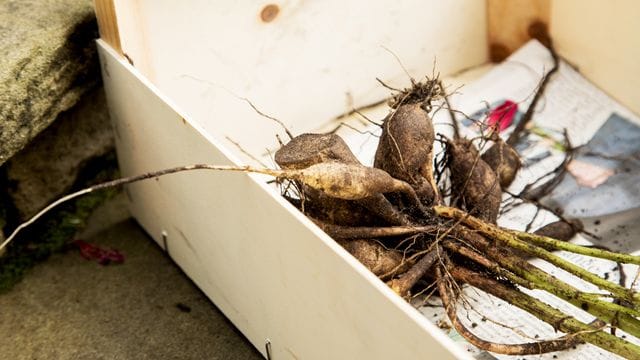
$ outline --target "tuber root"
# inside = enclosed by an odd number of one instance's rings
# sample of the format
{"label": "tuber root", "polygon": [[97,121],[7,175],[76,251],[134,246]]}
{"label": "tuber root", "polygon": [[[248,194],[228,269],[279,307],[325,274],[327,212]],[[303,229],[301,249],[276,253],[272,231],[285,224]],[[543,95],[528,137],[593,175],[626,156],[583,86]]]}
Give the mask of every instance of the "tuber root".
{"label": "tuber root", "polygon": [[408,183],[394,178],[383,170],[355,164],[346,164],[334,162],[316,164],[302,170],[289,170],[271,171],[272,175],[298,181],[315,189],[320,190],[333,197],[348,200],[359,200],[374,196],[379,194],[397,192],[405,194],[412,201],[413,205],[425,212],[426,211],[420,202],[414,190]]}
{"label": "tuber root", "polygon": [[511,146],[506,143],[498,136],[496,136],[495,142],[487,151],[482,154],[481,158],[490,168],[494,169],[497,176],[498,176],[500,185],[503,190],[510,186],[522,164],[519,155]]}
{"label": "tuber root", "polygon": [[448,161],[447,165],[451,173],[451,181],[452,197],[458,197],[463,207],[472,214],[483,220],[495,224],[497,221],[502,195],[501,188],[496,174],[489,165],[480,158],[477,150],[470,140],[460,138],[447,142],[447,151]]}
{"label": "tuber root", "polygon": [[563,241],[569,241],[577,234],[577,230],[575,226],[565,221],[559,220],[548,224],[534,231],[534,234],[541,236],[548,237]]}
{"label": "tuber root", "polygon": [[[330,162],[338,162],[346,164],[361,165],[342,138],[334,134],[302,134],[294,138],[275,153],[275,162],[284,169],[303,169],[312,165]],[[313,203],[318,211],[327,215],[325,218],[336,224],[343,225],[354,225],[358,218],[355,214],[362,213],[363,207],[381,219],[392,225],[410,225],[411,221],[388,201],[381,193],[354,202],[329,196],[321,192],[302,186],[304,195]]]}
{"label": "tuber root", "polygon": [[297,136],[277,150],[274,157],[277,164],[284,169],[303,169],[319,163],[335,161],[347,164],[361,164],[341,137],[334,134],[317,134],[305,133]]}
{"label": "tuber root", "polygon": [[401,296],[406,297],[410,295],[410,290],[427,272],[435,263],[439,256],[439,246],[437,249],[433,249],[429,251],[407,271],[398,278],[392,280],[388,283],[389,287]]}
{"label": "tuber root", "polygon": [[376,241],[361,239],[357,239],[340,243],[343,247],[378,277],[385,274],[393,275],[395,273],[404,273],[412,265],[412,261],[405,259],[402,253],[397,251],[388,249]]}
{"label": "tuber root", "polygon": [[382,169],[395,178],[408,182],[413,186],[423,204],[429,205],[434,201],[439,201],[439,193],[433,175],[433,155],[434,131],[432,122],[426,111],[418,103],[399,106],[394,112],[387,116],[382,126],[382,132],[375,156],[374,167]]}

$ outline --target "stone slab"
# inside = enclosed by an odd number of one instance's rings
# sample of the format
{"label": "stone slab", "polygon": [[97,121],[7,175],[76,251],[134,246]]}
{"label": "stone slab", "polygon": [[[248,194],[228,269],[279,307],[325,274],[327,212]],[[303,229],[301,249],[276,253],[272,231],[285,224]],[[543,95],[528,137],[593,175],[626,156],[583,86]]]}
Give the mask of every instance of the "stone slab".
{"label": "stone slab", "polygon": [[99,78],[99,71],[94,39],[98,37],[96,21],[91,0],[0,0],[0,165],[21,149],[56,118],[59,113],[72,107],[84,92],[95,85]]}
{"label": "stone slab", "polygon": [[133,220],[127,219],[126,200],[121,195],[108,202],[92,216],[87,231],[80,235],[85,241],[120,250],[126,256],[124,264],[103,266],[83,258],[74,250],[52,256],[49,260],[36,266],[10,292],[0,295],[0,359],[33,359],[46,360],[69,359],[179,359],[259,360],[263,358],[222,314],[173,262],[142,230]]}
{"label": "stone slab", "polygon": [[8,190],[9,195],[21,219],[26,220],[49,203],[68,192],[86,163],[91,159],[104,155],[114,149],[114,137],[110,122],[103,88],[99,87],[86,93],[74,107],[60,114],[55,122],[35,137],[33,141],[11,158],[5,165],[10,186]]}

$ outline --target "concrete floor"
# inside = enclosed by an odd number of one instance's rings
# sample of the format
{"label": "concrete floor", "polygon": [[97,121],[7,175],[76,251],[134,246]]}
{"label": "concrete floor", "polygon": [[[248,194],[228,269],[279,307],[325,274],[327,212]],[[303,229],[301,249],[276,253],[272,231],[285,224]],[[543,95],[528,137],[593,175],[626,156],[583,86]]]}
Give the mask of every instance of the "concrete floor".
{"label": "concrete floor", "polygon": [[76,250],[54,255],[47,261],[38,265],[10,292],[0,296],[0,359],[259,359],[263,358],[211,302],[194,285],[128,215],[123,197],[119,196],[95,212],[88,227],[79,237],[86,241],[117,249],[126,255],[124,264],[103,266],[82,258]]}

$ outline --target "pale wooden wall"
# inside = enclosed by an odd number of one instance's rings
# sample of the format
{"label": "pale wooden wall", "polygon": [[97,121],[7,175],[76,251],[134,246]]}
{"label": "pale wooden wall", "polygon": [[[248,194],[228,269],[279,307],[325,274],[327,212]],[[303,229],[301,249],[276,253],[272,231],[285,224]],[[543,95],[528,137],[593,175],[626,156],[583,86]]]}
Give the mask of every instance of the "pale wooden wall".
{"label": "pale wooden wall", "polygon": [[577,67],[580,72],[610,95],[637,114],[640,114],[640,0],[613,0],[607,1],[585,0],[556,0],[551,3],[551,33],[560,54]]}
{"label": "pale wooden wall", "polygon": [[516,50],[531,38],[528,30],[531,24],[536,22],[549,23],[550,15],[550,0],[487,0],[488,32],[488,43],[490,51],[491,60],[497,62],[504,60],[509,54]]}
{"label": "pale wooden wall", "polygon": [[94,0],[94,5],[100,33],[100,37],[105,41],[113,48],[120,53],[122,52],[121,48],[120,35],[116,17],[115,8],[113,0]]}
{"label": "pale wooden wall", "polygon": [[[293,133],[314,131],[345,111],[383,99],[389,95],[389,91],[376,81],[376,76],[395,88],[408,86],[411,81],[391,51],[398,57],[411,75],[417,79],[432,74],[436,60],[436,70],[443,76],[487,62],[485,3],[477,0],[422,1],[406,0],[396,2],[327,0],[314,2],[298,0],[262,3],[249,0],[227,1],[211,1],[193,0],[178,3],[170,0],[96,0],[114,3],[123,55],[187,115],[197,120],[208,131],[222,141],[228,136],[252,154],[261,154],[278,143],[274,138],[255,134],[276,134],[281,129],[273,122],[265,121],[240,98],[249,98],[261,111],[281,119]],[[243,119],[244,129],[228,119]]]}
{"label": "pale wooden wall", "polygon": [[[579,69],[585,76],[626,106],[640,114],[640,47],[640,2],[635,0],[614,0],[610,1],[584,0],[486,0],[487,32],[487,45],[491,59],[499,62],[531,38],[529,28],[532,23],[537,22],[549,25],[552,37],[560,54]],[[127,48],[136,54],[136,67],[150,77],[154,77],[154,70],[147,56],[148,50],[144,41],[145,37],[132,27],[138,23],[133,12],[122,12],[117,15],[123,19],[117,19],[113,0],[95,0],[102,38],[118,51]],[[132,31],[138,35],[132,36]],[[123,32],[129,36],[122,36]]]}
{"label": "pale wooden wall", "polygon": [[587,0],[487,0],[488,32],[490,55],[493,61],[500,61],[531,38],[527,29],[536,20],[549,25],[551,36],[558,52],[586,77],[614,98],[639,115],[640,112],[640,0],[615,0],[609,1]]}

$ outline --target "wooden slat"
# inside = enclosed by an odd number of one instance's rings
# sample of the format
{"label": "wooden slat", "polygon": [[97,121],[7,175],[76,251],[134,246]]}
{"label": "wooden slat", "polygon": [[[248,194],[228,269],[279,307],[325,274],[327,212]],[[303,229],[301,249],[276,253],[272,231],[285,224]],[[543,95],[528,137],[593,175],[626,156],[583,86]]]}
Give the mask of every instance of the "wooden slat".
{"label": "wooden slat", "polygon": [[[263,3],[250,0],[234,1],[200,1],[189,6],[172,0],[119,0],[115,3],[123,51],[141,73],[177,104],[184,113],[194,118],[215,136],[232,139],[250,153],[256,155],[278,146],[275,136],[281,129],[275,122],[266,121],[238,97],[247,97],[263,112],[281,119],[293,133],[309,132],[328,124],[332,118],[352,108],[378,101],[388,96],[390,92],[376,81],[376,77],[395,87],[401,88],[410,84],[409,78],[389,51],[398,56],[406,69],[416,80],[432,73],[435,58],[437,71],[444,76],[487,61],[485,2],[475,0],[437,1],[404,0],[396,2],[374,1],[286,1],[278,3],[278,14]],[[242,126],[232,119],[245,117]]]}
{"label": "wooden slat", "polygon": [[599,1],[565,0],[552,2],[551,33],[558,51],[567,60],[579,69],[581,73],[613,97],[636,113],[640,114],[640,67],[638,63],[640,56],[640,3],[636,0],[623,0],[603,2]]}
{"label": "wooden slat", "polygon": [[488,29],[490,56],[492,61],[497,62],[501,61],[525,43],[531,38],[528,30],[531,24],[538,22],[549,24],[550,14],[550,0],[487,0]]}
{"label": "wooden slat", "polygon": [[101,38],[120,54],[123,54],[115,9],[114,0],[94,0],[94,4]]}

